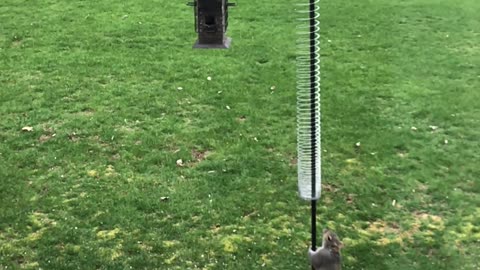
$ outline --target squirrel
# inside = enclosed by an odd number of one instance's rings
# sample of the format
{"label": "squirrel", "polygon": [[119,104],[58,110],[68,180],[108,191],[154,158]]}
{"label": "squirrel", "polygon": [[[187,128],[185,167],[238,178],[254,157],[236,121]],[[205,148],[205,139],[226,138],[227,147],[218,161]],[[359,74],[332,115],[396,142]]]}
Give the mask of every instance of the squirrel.
{"label": "squirrel", "polygon": [[315,251],[310,248],[308,253],[310,262],[313,270],[341,270],[341,261],[340,250],[343,246],[343,244],[335,233],[327,229],[323,230],[323,241],[321,247]]}

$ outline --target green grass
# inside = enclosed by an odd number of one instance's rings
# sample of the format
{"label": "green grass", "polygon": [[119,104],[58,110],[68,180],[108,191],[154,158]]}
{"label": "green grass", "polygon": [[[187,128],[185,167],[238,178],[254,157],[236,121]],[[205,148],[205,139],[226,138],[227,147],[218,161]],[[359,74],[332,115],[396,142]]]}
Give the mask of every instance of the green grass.
{"label": "green grass", "polygon": [[[261,2],[243,1],[231,11],[229,35],[233,38],[233,49],[222,51],[191,50],[194,38],[192,10],[181,1],[40,1],[2,0],[0,7],[0,269],[307,269],[306,254],[309,243],[309,205],[297,198],[295,156],[295,41],[293,4],[289,1]],[[476,0],[373,0],[351,1],[341,0],[321,2],[322,44],[323,194],[319,204],[318,225],[334,229],[345,242],[343,269],[439,270],[446,269],[472,270],[480,268],[480,72],[480,3]],[[27,126],[34,128],[30,133],[20,131]],[[184,167],[175,165],[182,158]]]}

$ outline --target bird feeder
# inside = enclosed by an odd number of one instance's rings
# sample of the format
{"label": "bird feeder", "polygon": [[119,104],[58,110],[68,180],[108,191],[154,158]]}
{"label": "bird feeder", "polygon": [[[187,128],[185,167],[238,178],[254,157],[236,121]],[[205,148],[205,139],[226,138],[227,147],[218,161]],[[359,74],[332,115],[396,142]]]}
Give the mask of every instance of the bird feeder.
{"label": "bird feeder", "polygon": [[196,48],[203,48],[210,49],[208,48],[224,49],[229,48],[231,43],[231,38],[226,37],[226,33],[228,25],[228,7],[236,5],[233,3],[228,3],[228,0],[196,0],[193,2],[188,3],[188,5],[193,6],[195,18],[195,30],[198,34],[198,39],[193,47]]}

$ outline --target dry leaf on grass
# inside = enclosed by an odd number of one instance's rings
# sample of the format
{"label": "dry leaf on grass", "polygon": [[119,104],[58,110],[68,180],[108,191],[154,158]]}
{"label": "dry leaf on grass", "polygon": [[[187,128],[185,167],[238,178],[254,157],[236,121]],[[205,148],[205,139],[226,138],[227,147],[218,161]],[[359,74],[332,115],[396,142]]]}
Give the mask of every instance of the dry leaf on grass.
{"label": "dry leaf on grass", "polygon": [[182,167],[184,166],[183,160],[182,159],[178,159],[176,162],[176,165]]}
{"label": "dry leaf on grass", "polygon": [[98,173],[96,170],[89,170],[88,172],[87,170],[87,175],[90,177],[94,177],[94,178],[98,177],[99,174]]}
{"label": "dry leaf on grass", "polygon": [[202,161],[208,157],[211,153],[211,152],[207,150],[203,151],[194,149],[192,149],[191,155],[193,159],[198,161],[198,162]]}
{"label": "dry leaf on grass", "polygon": [[56,137],[54,136],[55,134],[52,135],[41,135],[39,139],[40,143],[43,143],[49,140],[53,137]]}
{"label": "dry leaf on grass", "polygon": [[332,192],[334,193],[338,191],[338,188],[333,185],[327,184],[322,184],[322,188],[323,190],[328,192]]}

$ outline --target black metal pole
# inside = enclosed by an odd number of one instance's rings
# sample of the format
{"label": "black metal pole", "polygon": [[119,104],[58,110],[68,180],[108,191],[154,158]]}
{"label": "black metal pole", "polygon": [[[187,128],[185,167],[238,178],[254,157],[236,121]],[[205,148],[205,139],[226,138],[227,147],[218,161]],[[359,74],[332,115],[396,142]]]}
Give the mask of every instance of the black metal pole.
{"label": "black metal pole", "polygon": [[316,233],[317,235],[316,228],[316,208],[317,204],[316,200],[312,200],[311,203],[311,218],[312,236],[312,240],[311,238],[312,244],[312,250],[315,251],[316,249]]}
{"label": "black metal pole", "polygon": [[[311,88],[310,92],[311,98],[311,144],[312,150],[311,154],[312,176],[311,183],[312,181],[312,197],[316,196],[316,143],[316,102],[316,78],[315,74],[316,70],[315,37],[315,0],[310,0],[310,8],[309,12],[310,16],[310,76]],[[311,200],[311,216],[312,250],[315,251],[316,249],[316,237],[317,239],[316,230],[316,200]]]}

